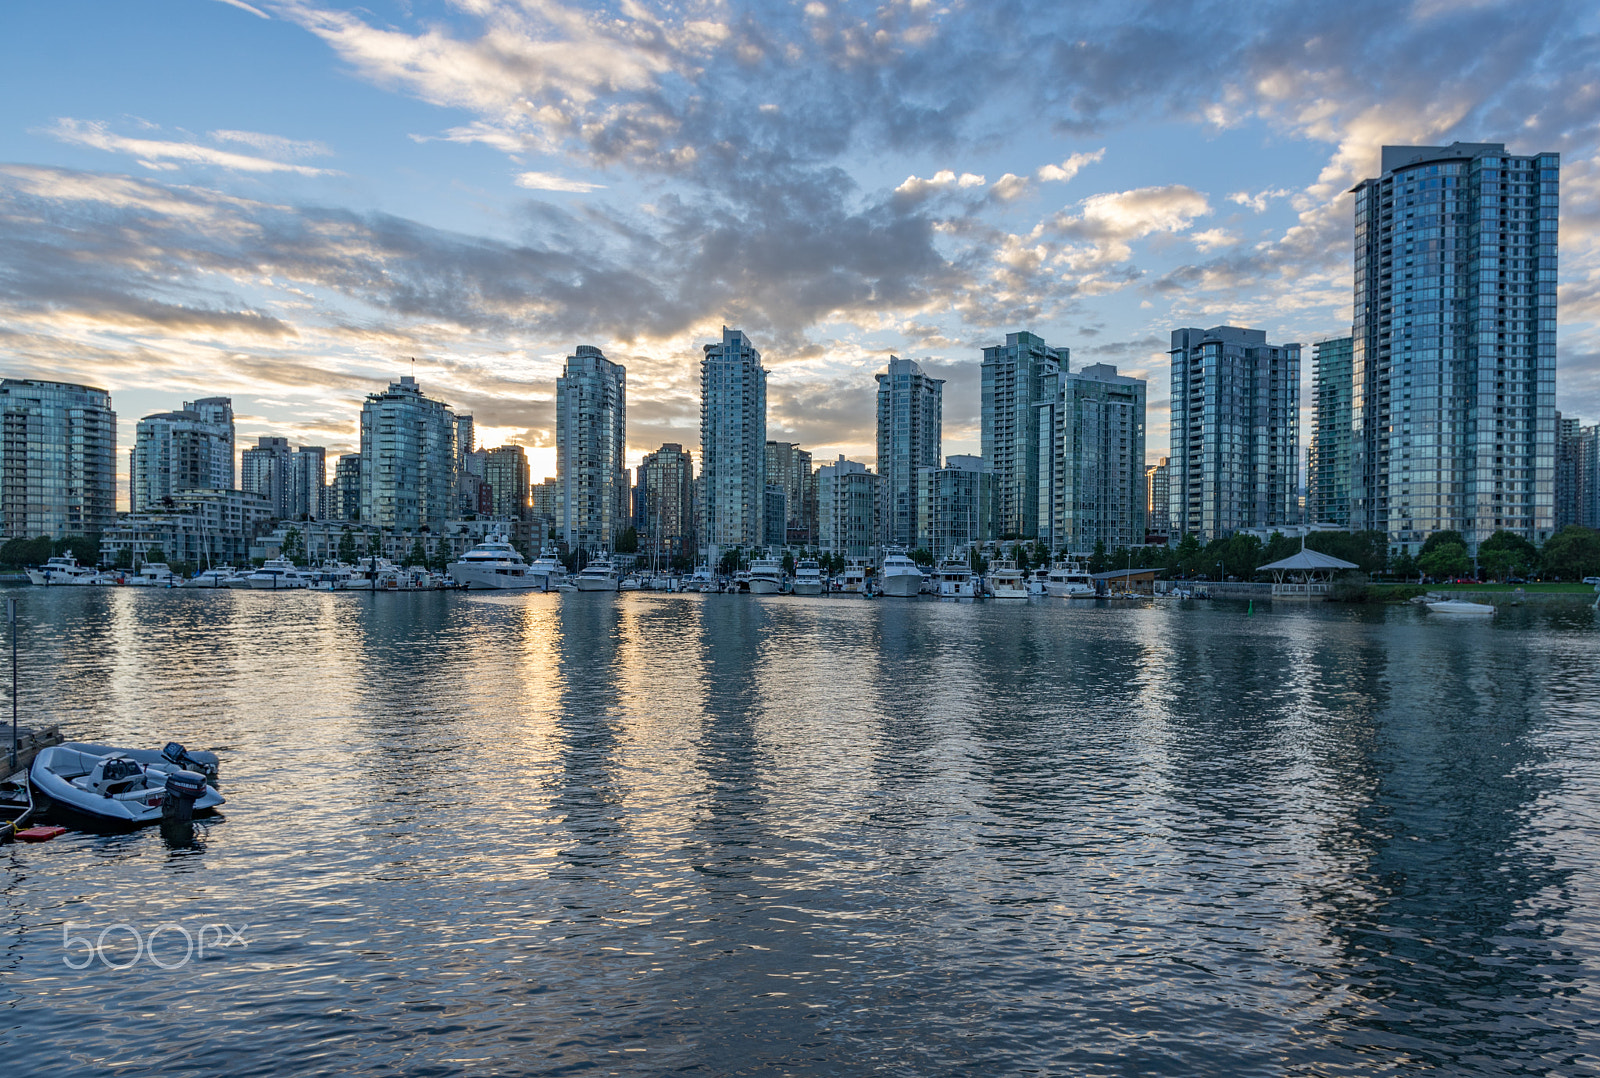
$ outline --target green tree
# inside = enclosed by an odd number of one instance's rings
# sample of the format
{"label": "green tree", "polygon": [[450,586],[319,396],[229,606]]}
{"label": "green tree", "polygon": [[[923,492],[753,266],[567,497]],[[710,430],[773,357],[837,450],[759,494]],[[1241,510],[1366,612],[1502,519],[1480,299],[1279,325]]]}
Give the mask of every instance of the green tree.
{"label": "green tree", "polygon": [[1501,529],[1478,545],[1479,565],[1492,579],[1503,580],[1510,575],[1525,575],[1533,570],[1539,563],[1539,552],[1533,543],[1520,535]]}
{"label": "green tree", "polygon": [[406,567],[417,566],[426,566],[428,559],[428,554],[423,539],[419,536],[414,539],[413,545],[402,563]]}
{"label": "green tree", "polygon": [[1204,571],[1205,553],[1195,533],[1186,533],[1172,550],[1172,559],[1179,571],[1186,576],[1196,576]]}
{"label": "green tree", "polygon": [[1441,545],[1453,544],[1458,545],[1465,549],[1466,541],[1461,532],[1454,530],[1442,530],[1430,534],[1425,541],[1419,553],[1419,558],[1430,553]]}
{"label": "green tree", "polygon": [[718,570],[722,575],[731,576],[738,571],[742,557],[742,549],[736,547],[724,552],[718,564]]}
{"label": "green tree", "polygon": [[113,562],[113,567],[120,569],[131,569],[133,566],[133,555],[131,549],[124,548],[118,550],[115,558]]}
{"label": "green tree", "polygon": [[1111,566],[1111,560],[1103,540],[1097,540],[1092,551],[1088,565],[1088,569],[1091,574],[1106,572]]}
{"label": "green tree", "polygon": [[795,570],[795,560],[794,556],[791,552],[785,551],[782,560],[782,567],[784,572],[792,577]]}
{"label": "green tree", "polygon": [[42,565],[54,554],[54,541],[47,536],[41,536],[32,540],[17,538],[9,540],[0,548],[0,563],[12,568],[18,568]]}
{"label": "green tree", "polygon": [[353,530],[346,526],[342,529],[337,555],[339,561],[349,564],[354,564],[358,558]]}
{"label": "green tree", "polygon": [[977,547],[973,546],[969,548],[969,566],[972,571],[981,575],[987,572],[988,566],[987,560],[981,556]]}
{"label": "green tree", "polygon": [[1565,581],[1578,581],[1588,576],[1600,576],[1600,531],[1569,524],[1547,540],[1542,551],[1542,563],[1546,572],[1558,576]]}
{"label": "green tree", "polygon": [[297,565],[303,564],[305,557],[305,550],[304,537],[300,530],[291,526],[284,534],[280,555]]}
{"label": "green tree", "polygon": [[1416,557],[1407,552],[1396,556],[1389,562],[1391,571],[1405,582],[1411,576],[1421,573]]}
{"label": "green tree", "polygon": [[920,547],[910,552],[909,557],[919,566],[931,566],[935,563],[933,553],[925,548]]}
{"label": "green tree", "polygon": [[143,559],[147,563],[151,562],[164,563],[166,560],[166,556],[162,547],[154,546],[149,548],[144,552]]}
{"label": "green tree", "polygon": [[638,553],[638,539],[636,527],[630,526],[621,531],[616,539],[614,549],[616,553]]}
{"label": "green tree", "polygon": [[1306,548],[1356,563],[1360,572],[1370,575],[1382,572],[1388,563],[1386,534],[1379,531],[1337,532],[1312,532],[1306,539]]}
{"label": "green tree", "polygon": [[1427,551],[1418,557],[1418,564],[1424,572],[1437,580],[1464,576],[1470,571],[1471,565],[1464,544],[1447,542],[1435,545],[1431,551]]}
{"label": "green tree", "polygon": [[97,533],[83,535],[71,535],[55,540],[53,554],[57,556],[71,554],[83,565],[99,565],[101,557],[101,536]]}

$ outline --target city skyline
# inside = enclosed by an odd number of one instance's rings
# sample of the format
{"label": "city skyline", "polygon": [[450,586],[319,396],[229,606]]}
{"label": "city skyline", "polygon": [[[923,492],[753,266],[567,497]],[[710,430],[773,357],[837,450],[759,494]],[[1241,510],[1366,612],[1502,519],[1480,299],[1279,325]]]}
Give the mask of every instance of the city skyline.
{"label": "city skyline", "polygon": [[[1594,12],[1483,7],[1278,12],[1223,30],[1178,11],[1131,23],[1062,10],[1020,10],[1006,27],[990,11],[889,6],[863,19],[831,8],[695,7],[680,13],[501,6],[379,11],[267,0],[258,4],[195,3],[159,34],[113,4],[74,24],[75,49],[36,47],[60,35],[60,12],[10,9],[2,18],[14,121],[0,129],[0,219],[17,241],[0,254],[0,344],[9,376],[104,386],[133,417],[213,393],[234,398],[241,446],[269,434],[347,454],[357,446],[353,415],[367,391],[410,374],[480,424],[481,442],[526,445],[535,477],[554,474],[554,381],[574,342],[590,340],[630,371],[630,466],[664,442],[695,443],[698,345],[724,325],[743,327],[772,369],[769,438],[877,465],[870,378],[893,352],[946,380],[946,453],[978,450],[977,355],[1019,329],[1073,350],[1075,366],[1106,362],[1151,384],[1147,461],[1167,453],[1166,334],[1176,326],[1249,325],[1305,346],[1350,333],[1352,185],[1379,174],[1381,145],[1504,140],[1512,152],[1563,154],[1558,409],[1592,423],[1600,414],[1600,163],[1582,41]],[[1018,34],[1036,45],[1040,89],[1020,91],[979,59]],[[122,499],[133,425],[119,428],[117,491]],[[1223,55],[1238,75],[1225,81],[1190,78]],[[1301,429],[1311,430],[1309,364],[1301,365]],[[261,93],[288,66],[298,73],[293,91]],[[764,79],[740,80],[741,65],[763,65]]]}

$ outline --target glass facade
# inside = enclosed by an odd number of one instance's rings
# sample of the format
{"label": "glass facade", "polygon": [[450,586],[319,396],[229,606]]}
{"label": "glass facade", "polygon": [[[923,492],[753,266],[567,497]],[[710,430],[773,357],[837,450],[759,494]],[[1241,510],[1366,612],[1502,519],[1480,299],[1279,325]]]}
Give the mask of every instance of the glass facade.
{"label": "glass facade", "polygon": [[761,546],[764,535],[766,472],[766,372],[760,365],[760,355],[741,331],[724,328],[721,342],[704,346],[701,367],[701,492],[699,542],[715,550]]}
{"label": "glass facade", "polygon": [[642,460],[639,470],[643,522],[639,534],[641,552],[665,555],[692,555],[696,549],[694,538],[694,469],[692,457],[680,444],[668,443]]}
{"label": "glass facade", "polygon": [[817,468],[819,515],[819,547],[822,551],[856,559],[875,560],[879,552],[881,478],[871,472],[862,463],[849,461],[841,455],[836,462]]}
{"label": "glass facade", "polygon": [[1503,144],[1455,143],[1448,147],[1383,147],[1382,174],[1355,187],[1352,526],[1384,531],[1393,550],[1415,552],[1435,530],[1459,530],[1471,546],[1504,529],[1540,544],[1554,529],[1556,304],[1559,155],[1508,155]]}
{"label": "glass facade", "polygon": [[984,348],[981,372],[981,442],[994,504],[991,517],[999,535],[1034,538],[1039,534],[1039,467],[1038,404],[1050,400],[1056,387],[1056,376],[1068,367],[1070,349],[1048,347],[1042,339],[1028,332],[1008,333],[1005,344]]}
{"label": "glass facade", "polygon": [[130,510],[137,514],[163,508],[177,492],[198,489],[233,489],[235,485],[235,429],[230,397],[213,397],[185,403],[180,411],[151,414],[138,422],[130,458]]}
{"label": "glass facade", "polygon": [[781,486],[784,492],[787,517],[785,543],[802,546],[811,546],[816,542],[818,509],[815,477],[812,466],[812,454],[793,443],[767,441],[766,446],[766,478],[768,483]]}
{"label": "glass facade", "polygon": [[874,375],[878,385],[877,404],[877,436],[878,470],[882,480],[884,542],[909,549],[915,543],[917,527],[918,470],[938,467],[941,456],[942,403],[943,380],[928,377],[916,362],[891,356],[887,371]]}
{"label": "glass facade", "polygon": [[116,521],[116,418],[108,391],[68,383],[6,379],[0,383],[0,538],[28,538],[102,534]]}
{"label": "glass facade", "polygon": [[556,389],[557,431],[557,478],[560,490],[558,510],[568,550],[611,551],[619,534],[631,524],[629,471],[626,465],[626,373],[623,367],[606,359],[598,347],[581,344],[567,360]]}
{"label": "glass facade", "polygon": [[1354,343],[1353,337],[1341,337],[1313,343],[1312,373],[1313,393],[1312,429],[1307,472],[1307,514],[1309,523],[1325,523],[1348,526],[1350,520],[1351,472],[1353,454],[1352,401]]}
{"label": "glass facade", "polygon": [[382,393],[369,395],[361,413],[361,521],[383,529],[439,532],[454,512],[456,488],[454,415],[446,404],[423,395],[413,377],[405,376]]}
{"label": "glass facade", "polygon": [[1039,538],[1051,548],[1089,553],[1098,542],[1111,549],[1143,544],[1146,530],[1145,437],[1147,384],[1144,380],[1118,375],[1114,366],[1099,363],[1074,374],[1063,369],[1056,377],[1052,399],[1039,404]]}
{"label": "glass facade", "polygon": [[1299,448],[1298,427],[1300,345],[1268,345],[1265,331],[1226,326],[1209,329],[1186,328],[1172,331],[1171,368],[1171,431],[1169,513],[1172,535],[1195,534],[1203,543],[1248,528],[1271,528],[1299,524],[1298,465]]}

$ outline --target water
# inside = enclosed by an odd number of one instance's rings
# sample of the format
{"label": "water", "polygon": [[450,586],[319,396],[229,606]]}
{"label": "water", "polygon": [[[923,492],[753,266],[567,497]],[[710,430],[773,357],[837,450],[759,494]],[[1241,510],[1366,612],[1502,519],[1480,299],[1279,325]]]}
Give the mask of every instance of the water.
{"label": "water", "polygon": [[[188,843],[155,829],[1,850],[0,1071],[24,1074],[779,1074],[1570,1075],[1600,1067],[1597,1024],[1600,646],[1596,612],[1576,605],[1505,611],[1490,624],[1450,622],[1411,608],[1110,608],[684,595],[335,595],[37,588],[23,591],[23,720],[61,721],[80,740],[217,749],[229,804]],[[240,936],[186,962],[182,936],[210,923]],[[133,940],[164,924],[154,956],[136,954]]]}

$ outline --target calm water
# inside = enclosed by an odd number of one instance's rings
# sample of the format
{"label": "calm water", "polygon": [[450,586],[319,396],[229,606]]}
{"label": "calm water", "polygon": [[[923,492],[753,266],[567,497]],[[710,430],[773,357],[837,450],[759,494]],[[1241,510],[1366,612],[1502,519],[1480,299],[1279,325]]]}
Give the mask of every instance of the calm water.
{"label": "calm water", "polygon": [[[228,806],[187,844],[156,829],[1,849],[0,1070],[7,1074],[333,1074],[1092,1075],[1580,1074],[1600,1067],[1600,628],[1584,606],[1513,610],[1489,624],[1449,623],[1416,610],[1111,609],[689,595],[308,595],[23,588],[23,718],[62,722],[74,738],[154,747],[171,738],[220,752]],[[154,966],[130,938],[160,926],[232,925],[240,942],[189,960],[176,927],[163,930]],[[64,924],[93,940],[114,924],[97,957],[63,945]]]}

